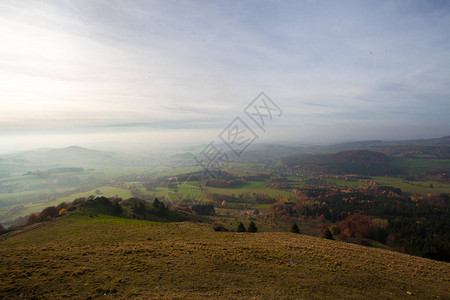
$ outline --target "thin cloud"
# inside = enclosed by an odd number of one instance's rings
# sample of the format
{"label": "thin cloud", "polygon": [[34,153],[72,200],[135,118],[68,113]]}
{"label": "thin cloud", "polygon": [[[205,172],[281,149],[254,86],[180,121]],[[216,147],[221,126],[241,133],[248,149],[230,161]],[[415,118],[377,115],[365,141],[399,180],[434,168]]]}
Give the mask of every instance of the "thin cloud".
{"label": "thin cloud", "polygon": [[[215,2],[193,1],[93,1],[2,1],[0,7],[0,134],[11,134],[18,130],[58,132],[63,128],[104,132],[105,128],[136,130],[160,128],[178,129],[223,128],[261,91],[268,93],[286,113],[274,126],[297,128],[307,125],[311,134],[297,135],[295,139],[311,141],[345,138],[353,133],[349,127],[341,133],[329,133],[323,128],[338,128],[344,124],[364,124],[367,133],[378,137],[386,133],[386,122],[399,129],[390,131],[400,138],[419,128],[432,128],[436,134],[444,133],[450,126],[448,118],[450,89],[450,38],[447,30],[450,26],[450,4],[443,2],[407,2],[373,1],[357,2],[263,1]],[[278,132],[279,138],[291,139],[290,132]],[[362,132],[355,129],[355,136]]]}

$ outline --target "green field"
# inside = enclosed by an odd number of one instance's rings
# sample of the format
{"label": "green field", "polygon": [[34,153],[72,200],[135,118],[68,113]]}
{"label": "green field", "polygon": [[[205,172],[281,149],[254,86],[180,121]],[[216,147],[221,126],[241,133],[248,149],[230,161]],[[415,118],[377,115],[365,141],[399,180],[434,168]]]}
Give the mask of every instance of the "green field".
{"label": "green field", "polygon": [[304,181],[305,180],[298,177],[294,176],[289,176],[287,177],[289,185],[293,186],[295,188],[304,188],[306,185]]}
{"label": "green field", "polygon": [[356,181],[349,181],[338,179],[327,179],[327,181],[335,184],[339,186],[344,186],[352,188],[357,188],[365,185],[365,183]]}
{"label": "green field", "polygon": [[[385,186],[391,186],[396,188],[400,188],[403,192],[425,194],[433,194],[450,193],[450,184],[440,182],[425,180],[406,181],[402,178],[378,176],[375,176],[370,179],[376,182],[377,184]],[[335,184],[339,186],[344,186],[352,188],[357,188],[366,185],[364,182],[353,181],[349,181],[338,179],[327,179],[327,181]],[[431,183],[433,187],[428,187]]]}
{"label": "green field", "polygon": [[[372,180],[374,180],[380,185],[387,185],[395,187],[400,189],[405,192],[418,193],[426,194],[427,193],[435,194],[446,193],[450,193],[450,184],[443,183],[432,181],[421,180],[413,181],[406,181],[402,178],[388,177],[378,176],[380,177],[372,177]],[[432,183],[433,188],[427,187]]]}
{"label": "green field", "polygon": [[250,193],[251,194],[255,193],[260,194],[264,194],[276,198],[281,198],[279,197],[287,198],[295,196],[292,192],[268,188],[264,186],[264,182],[258,181],[252,181],[238,187],[228,188],[205,187],[205,189],[212,193],[230,195],[234,194],[236,197],[240,194]]}
{"label": "green field", "polygon": [[245,175],[258,174],[264,171],[264,164],[250,163],[232,163],[226,171],[230,173],[231,174],[235,174],[239,176]]}
{"label": "green field", "polygon": [[[46,199],[53,194],[50,190],[45,190],[43,191],[27,191],[11,193],[0,194],[0,200],[2,200],[8,202],[17,202],[21,203],[25,199]],[[60,191],[64,191],[64,189],[60,189],[62,190],[57,190]]]}
{"label": "green field", "polygon": [[427,170],[432,169],[441,168],[446,166],[450,166],[450,159],[413,159],[395,158],[389,157],[388,161],[391,165],[400,169],[405,172],[411,174],[415,174],[423,172]]}
{"label": "green field", "polygon": [[103,193],[100,195],[96,195],[96,189],[85,192],[70,195],[70,196],[59,198],[55,200],[51,201],[44,200],[33,203],[28,203],[23,205],[23,209],[17,210],[15,213],[11,214],[6,218],[1,221],[3,222],[9,222],[19,217],[26,216],[33,213],[39,212],[47,207],[51,206],[55,206],[63,202],[72,202],[77,198],[84,197],[88,197],[91,195],[110,197],[117,196],[124,199],[132,198],[132,195],[130,191],[114,187],[105,186],[97,188]]}
{"label": "green field", "polygon": [[[32,175],[28,175],[5,178],[0,178],[0,217],[0,221],[4,223],[12,221],[16,218],[40,211],[48,206],[57,205],[62,202],[70,202],[79,197],[87,197],[91,195],[96,195],[95,190],[100,189],[104,196],[109,197],[116,196],[126,199],[132,197],[131,193],[127,190],[103,185],[112,179],[120,181],[120,177],[130,179],[139,186],[142,180],[147,180],[165,174],[174,174],[171,172],[184,172],[198,169],[198,167],[165,167],[149,169],[144,167],[142,168],[115,168],[96,170],[86,170],[82,172],[52,173],[45,174],[41,176]],[[76,183],[72,184],[68,183],[67,186],[59,186],[57,183],[60,178],[64,179],[68,177],[76,179]],[[159,197],[167,195],[167,188],[158,188],[155,194]],[[140,191],[149,196],[154,193],[141,188]],[[84,187],[90,189],[85,192],[74,192]],[[23,208],[16,208],[23,205]],[[8,213],[13,209],[13,213]],[[7,191],[2,194],[1,191]]]}
{"label": "green field", "polygon": [[[77,198],[83,197],[87,197],[91,195],[110,197],[116,196],[123,199],[127,199],[132,197],[132,195],[130,191],[125,189],[118,188],[116,187],[104,186],[89,191],[70,195],[70,196],[65,197],[57,199],[56,201],[63,202],[70,202]],[[96,195],[96,190],[98,190],[102,193],[100,195]]]}
{"label": "green field", "polygon": [[167,223],[156,222],[122,218],[113,216],[100,214],[101,215],[94,215],[90,216],[84,215],[72,215],[67,217],[68,221],[74,222],[92,224],[98,223],[101,224],[129,225],[142,227],[140,226],[168,226]]}
{"label": "green field", "polygon": [[[18,202],[22,199],[28,199],[33,195],[37,199],[42,199],[28,203],[24,203],[22,209],[17,209],[12,213],[2,219],[2,222],[9,222],[19,217],[28,215],[32,213],[39,212],[49,206],[57,205],[62,202],[72,202],[75,198],[86,197],[92,195],[109,197],[116,196],[125,199],[131,198],[133,194],[128,190],[107,186],[103,186],[84,192],[72,194],[69,196],[59,197],[51,201],[47,200],[51,195],[48,191],[32,192],[22,192],[7,194],[4,195],[4,199],[13,200]],[[177,203],[182,198],[189,198],[193,197],[200,200],[206,200],[204,193],[199,188],[199,181],[190,181],[188,182],[179,182],[178,185],[173,183],[168,185],[168,187],[160,187],[156,188],[152,191],[148,191],[144,188],[138,187],[142,195],[150,198],[154,195],[157,197],[163,197]],[[276,198],[287,198],[295,196],[292,192],[273,189],[264,187],[264,182],[249,182],[236,188],[223,188],[205,187],[204,189],[212,193],[231,195],[233,194],[237,197],[240,194],[248,193],[253,194],[253,193],[264,194]],[[7,207],[0,210],[4,215],[13,207]],[[128,182],[128,184],[135,184],[140,185],[140,182]],[[113,172],[108,175],[109,176],[117,170],[110,170],[107,172]],[[97,189],[102,193],[99,195],[96,194]],[[268,207],[260,207],[264,210]],[[63,191],[62,189],[57,191]]]}

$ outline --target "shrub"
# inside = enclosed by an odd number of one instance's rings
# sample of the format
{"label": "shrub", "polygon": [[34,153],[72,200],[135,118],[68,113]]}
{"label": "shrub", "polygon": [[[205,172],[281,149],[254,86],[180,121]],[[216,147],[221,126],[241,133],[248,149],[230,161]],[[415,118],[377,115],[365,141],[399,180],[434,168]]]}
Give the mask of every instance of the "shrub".
{"label": "shrub", "polygon": [[159,207],[157,214],[159,216],[163,216],[167,213],[168,209],[168,207],[163,203],[165,202],[160,202]]}
{"label": "shrub", "polygon": [[58,212],[59,211],[64,208],[66,209],[71,205],[67,204],[69,203],[64,202],[60,203],[57,207]]}
{"label": "shrub", "polygon": [[187,212],[191,213],[193,212],[191,208],[189,206],[181,204],[177,205],[172,205],[171,208],[175,210],[178,210]]}
{"label": "shrub", "polygon": [[248,231],[248,232],[255,233],[258,231],[258,228],[257,228],[255,223],[253,221],[249,224]]}
{"label": "shrub", "polygon": [[120,214],[124,211],[123,210],[119,203],[117,202],[116,202],[113,207],[113,212],[116,214]]}
{"label": "shrub", "polygon": [[292,233],[296,233],[299,234],[300,232],[300,230],[297,224],[298,223],[294,223],[292,226],[291,231]]}
{"label": "shrub", "polygon": [[237,232],[245,232],[247,231],[243,223],[241,222],[240,222],[237,228]]}
{"label": "shrub", "polygon": [[157,209],[159,209],[160,205],[161,202],[156,198],[155,198],[153,202],[153,207]]}
{"label": "shrub", "polygon": [[329,228],[331,232],[333,235],[337,235],[340,234],[341,230],[339,226],[335,225],[331,225]]}
{"label": "shrub", "polygon": [[323,233],[323,238],[327,239],[334,240],[333,236],[330,230],[327,228]]}
{"label": "shrub", "polygon": [[212,224],[213,230],[216,231],[227,231],[223,224],[216,222]]}
{"label": "shrub", "polygon": [[133,213],[138,214],[140,215],[145,214],[146,210],[145,205],[143,201],[142,200],[139,204],[135,203],[133,209],[132,208]]}
{"label": "shrub", "polygon": [[193,211],[200,215],[215,215],[215,213],[214,206],[211,204],[199,204],[197,205],[193,205],[192,208]]}
{"label": "shrub", "polygon": [[59,211],[58,210],[55,206],[45,208],[39,215],[39,218],[43,220],[47,220],[52,218],[58,215]]}
{"label": "shrub", "polygon": [[25,225],[28,225],[38,222],[40,218],[39,217],[39,216],[35,214],[31,214],[27,219],[25,223]]}
{"label": "shrub", "polygon": [[0,234],[2,234],[6,232],[8,231],[2,226],[4,225],[0,224]]}

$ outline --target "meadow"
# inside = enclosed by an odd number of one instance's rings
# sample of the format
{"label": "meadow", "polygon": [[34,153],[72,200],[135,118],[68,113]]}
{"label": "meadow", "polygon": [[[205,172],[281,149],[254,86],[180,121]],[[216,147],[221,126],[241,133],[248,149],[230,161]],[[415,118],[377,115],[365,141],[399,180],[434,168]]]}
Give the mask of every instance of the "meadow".
{"label": "meadow", "polygon": [[[397,177],[381,176],[375,176],[370,178],[370,180],[375,181],[379,185],[386,186],[390,186],[401,189],[402,192],[423,194],[433,194],[450,193],[450,184],[446,183],[428,180],[420,180],[408,181],[402,178]],[[367,185],[367,183],[356,181],[348,181],[340,179],[330,178],[326,180],[339,186],[344,186],[352,188],[356,188]]]}
{"label": "meadow", "polygon": [[[379,177],[372,177],[372,179],[376,181],[379,185],[387,185],[395,187],[400,189],[405,192],[416,193],[429,193],[433,194],[448,193],[450,192],[450,184],[448,183],[437,182],[435,181],[423,180],[407,181],[401,178],[391,177],[377,176]],[[428,187],[431,183],[434,187]]]}
{"label": "meadow", "polygon": [[114,217],[99,217],[98,222],[88,216],[68,216],[30,228],[23,232],[2,236],[0,243],[0,254],[2,267],[0,271],[0,296],[7,298],[64,298],[85,299],[94,297],[148,299],[196,299],[200,298],[233,299],[334,299],[338,298],[355,299],[444,299],[450,295],[450,264],[378,249],[285,232],[238,233],[232,232],[214,232],[210,225],[202,223],[172,223],[159,226],[140,226],[137,220],[114,221]]}
{"label": "meadow", "polygon": [[[91,195],[96,195],[97,190],[101,191],[101,196],[110,197],[117,196],[124,199],[132,198],[132,193],[128,190],[115,187],[104,186],[89,191],[73,194],[69,196],[64,197],[49,201],[50,200],[42,200],[31,203],[26,203],[21,206],[20,209],[16,209],[11,213],[7,215],[7,217],[2,219],[2,222],[9,222],[19,217],[26,216],[33,213],[42,211],[45,208],[51,206],[56,206],[63,202],[71,202],[78,198],[84,197],[88,197]],[[3,208],[2,212],[6,213],[10,208]]]}
{"label": "meadow", "polygon": [[250,193],[251,194],[255,193],[260,194],[264,194],[276,198],[287,198],[295,196],[292,192],[288,191],[281,190],[269,188],[265,187],[263,181],[251,181],[247,183],[236,187],[228,188],[206,187],[205,188],[208,192],[213,193],[228,195],[234,194],[236,197],[240,194]]}
{"label": "meadow", "polygon": [[[117,196],[124,199],[132,197],[131,192],[126,189],[110,186],[110,180],[126,183],[134,183],[139,186],[143,182],[155,177],[180,172],[190,171],[198,169],[198,167],[172,167],[148,168],[142,168],[112,168],[97,170],[86,170],[79,172],[74,172],[54,173],[50,172],[37,175],[27,175],[4,178],[0,178],[0,221],[4,224],[8,224],[16,218],[28,215],[32,213],[38,212],[49,206],[57,205],[63,202],[71,202],[77,198],[82,197],[87,197],[91,195],[97,195],[95,191],[100,190],[103,196],[108,197]],[[156,192],[156,197],[167,196],[167,188],[159,188]],[[153,193],[140,188],[141,192],[150,197]],[[65,183],[59,183],[61,179]]]}
{"label": "meadow", "polygon": [[388,161],[391,165],[400,169],[409,174],[417,174],[430,169],[434,169],[441,168],[444,166],[450,166],[450,159],[422,159],[418,158],[410,159],[390,157],[389,156]]}

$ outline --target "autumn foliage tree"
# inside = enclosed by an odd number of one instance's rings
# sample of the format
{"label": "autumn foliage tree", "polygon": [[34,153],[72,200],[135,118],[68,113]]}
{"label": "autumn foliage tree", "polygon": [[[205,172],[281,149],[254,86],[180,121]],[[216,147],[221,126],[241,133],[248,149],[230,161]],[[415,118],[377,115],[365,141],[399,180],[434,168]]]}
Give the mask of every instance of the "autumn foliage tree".
{"label": "autumn foliage tree", "polygon": [[40,219],[38,215],[36,214],[31,214],[27,219],[25,223],[25,225],[30,225],[39,221]]}
{"label": "autumn foliage tree", "polygon": [[50,219],[55,217],[57,216],[59,212],[57,208],[55,206],[51,206],[44,209],[39,215],[39,219],[44,220]]}

